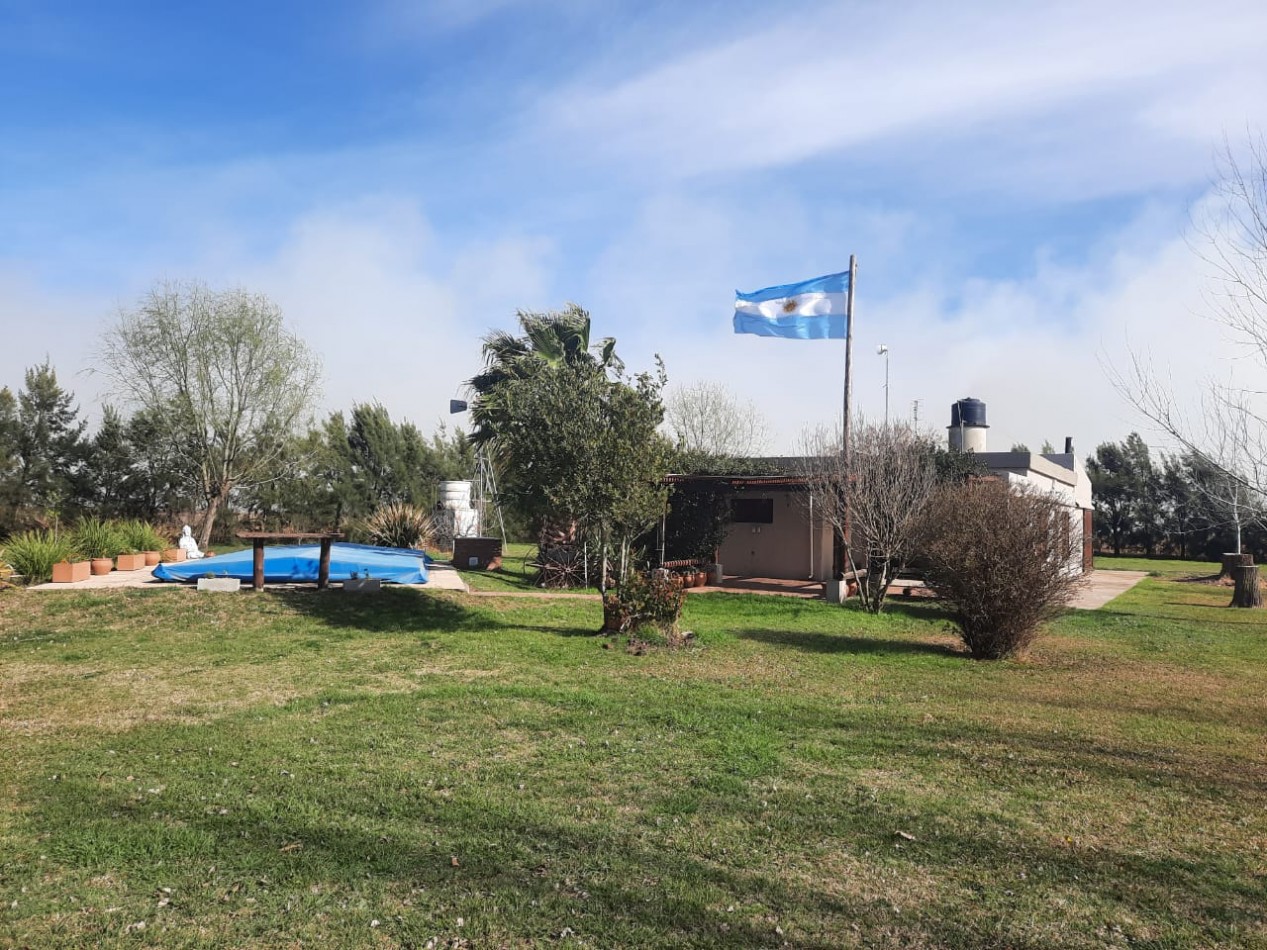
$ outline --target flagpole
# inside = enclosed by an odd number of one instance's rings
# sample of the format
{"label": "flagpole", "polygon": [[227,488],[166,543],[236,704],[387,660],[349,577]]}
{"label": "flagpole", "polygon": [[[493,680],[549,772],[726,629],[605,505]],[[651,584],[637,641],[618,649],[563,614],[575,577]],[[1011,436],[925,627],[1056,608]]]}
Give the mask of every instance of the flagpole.
{"label": "flagpole", "polygon": [[[851,375],[854,296],[857,266],[856,255],[850,254],[849,279],[846,297],[846,342],[843,409],[842,469],[844,474],[844,484],[841,489],[845,500],[844,521],[844,536],[842,540],[847,550],[849,544],[850,524],[849,484],[851,472],[851,448],[850,443],[851,421]],[[842,558],[842,572],[846,566]]]}

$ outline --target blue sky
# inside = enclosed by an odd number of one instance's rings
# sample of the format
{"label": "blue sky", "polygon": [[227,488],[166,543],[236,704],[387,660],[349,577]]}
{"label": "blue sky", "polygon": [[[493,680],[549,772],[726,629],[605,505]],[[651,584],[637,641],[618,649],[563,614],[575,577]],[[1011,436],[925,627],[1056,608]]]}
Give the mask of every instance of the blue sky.
{"label": "blue sky", "polygon": [[375,399],[429,429],[478,364],[481,334],[513,323],[513,310],[580,302],[635,368],[662,354],[673,383],[714,380],[760,405],[772,427],[771,451],[793,450],[800,431],[838,412],[843,354],[840,344],[738,338],[729,333],[732,292],[811,277],[859,260],[854,396],[864,413],[883,414],[881,342],[890,346],[892,411],[944,426],[952,400],[970,394],[990,404],[993,447],[1074,436],[1081,452],[1144,426],[1117,397],[1102,370],[1143,349],[1175,367],[1180,388],[1225,370],[1219,333],[1203,320],[1203,269],[1185,234],[1190,212],[1206,199],[1217,148],[1267,124],[1267,8],[1258,2],[1142,3],[963,4],[852,2],[613,3],[593,0],[218,4],[0,2],[0,305],[0,384],[20,385],[22,369],[48,356],[88,407],[104,384],[90,372],[95,344],[116,314],[158,279],[194,277],[270,293],[325,362],[324,409]]}

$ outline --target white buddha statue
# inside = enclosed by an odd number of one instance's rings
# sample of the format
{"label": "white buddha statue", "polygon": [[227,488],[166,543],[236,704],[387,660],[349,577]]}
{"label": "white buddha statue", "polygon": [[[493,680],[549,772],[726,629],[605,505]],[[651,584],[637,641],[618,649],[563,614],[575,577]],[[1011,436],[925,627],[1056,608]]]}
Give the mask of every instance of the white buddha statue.
{"label": "white buddha statue", "polygon": [[200,550],[196,541],[192,535],[192,530],[190,526],[185,525],[182,530],[182,535],[178,543],[179,548],[185,551],[187,560],[200,559],[204,557],[204,553]]}

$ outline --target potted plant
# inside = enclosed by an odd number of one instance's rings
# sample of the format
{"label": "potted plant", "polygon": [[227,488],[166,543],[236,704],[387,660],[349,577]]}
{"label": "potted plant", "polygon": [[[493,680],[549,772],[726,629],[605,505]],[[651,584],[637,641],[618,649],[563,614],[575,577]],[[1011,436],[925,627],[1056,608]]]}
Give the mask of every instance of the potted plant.
{"label": "potted plant", "polygon": [[144,566],[152,567],[160,563],[162,549],[166,546],[166,542],[150,524],[139,519],[126,522],[121,528],[129,547],[135,551],[140,553],[143,558]]}
{"label": "potted plant", "polygon": [[145,555],[137,550],[131,544],[123,546],[117,555],[115,561],[116,571],[131,571],[140,570],[145,567]]}
{"label": "potted plant", "polygon": [[61,583],[84,580],[89,576],[89,564],[76,553],[70,539],[55,532],[39,530],[21,533],[10,538],[6,544],[4,555],[4,561],[14,574],[22,576],[27,584],[37,584],[52,580]]}
{"label": "potted plant", "polygon": [[83,519],[74,530],[73,541],[75,548],[85,557],[89,558],[91,574],[98,576],[108,574],[114,569],[113,558],[124,546],[114,526],[97,518]]}

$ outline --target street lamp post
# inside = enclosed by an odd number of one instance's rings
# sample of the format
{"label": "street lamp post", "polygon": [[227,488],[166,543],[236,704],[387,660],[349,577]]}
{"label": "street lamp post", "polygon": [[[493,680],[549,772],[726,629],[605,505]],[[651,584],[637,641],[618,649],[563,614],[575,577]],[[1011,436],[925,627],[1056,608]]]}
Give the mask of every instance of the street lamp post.
{"label": "street lamp post", "polygon": [[890,391],[889,376],[889,350],[888,346],[884,344],[880,344],[877,348],[877,355],[881,355],[885,357],[885,381],[884,385],[885,397],[885,416],[884,416],[886,427],[889,421],[889,395]]}

